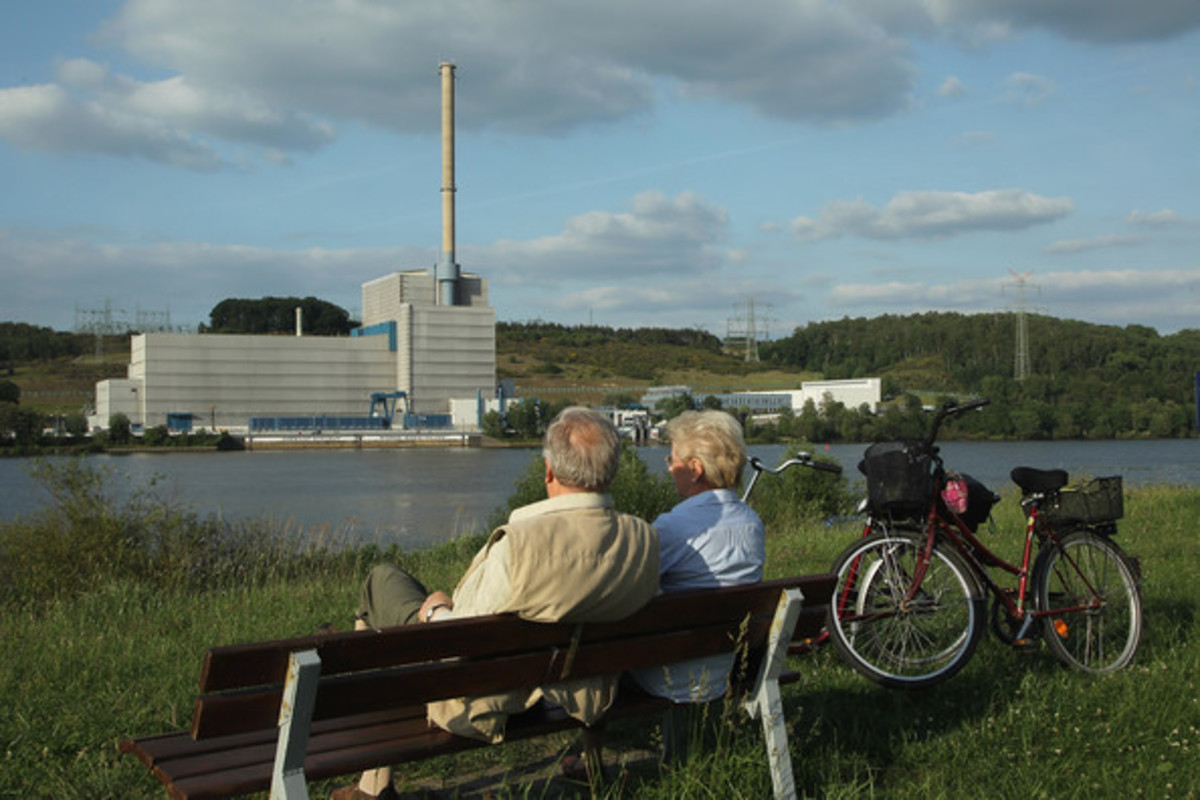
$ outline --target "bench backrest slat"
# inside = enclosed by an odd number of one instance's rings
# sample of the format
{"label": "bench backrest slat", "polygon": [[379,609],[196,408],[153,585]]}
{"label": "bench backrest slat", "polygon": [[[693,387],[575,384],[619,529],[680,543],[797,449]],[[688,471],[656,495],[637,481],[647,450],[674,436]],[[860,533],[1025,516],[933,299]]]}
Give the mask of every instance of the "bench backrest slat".
{"label": "bench backrest slat", "polygon": [[[554,683],[564,680],[599,676],[734,650],[731,632],[736,633],[737,623],[713,624],[700,629],[636,637],[622,641],[619,648],[608,642],[580,644],[571,660],[569,673],[562,673],[567,666],[568,650],[533,649],[529,652],[476,661],[466,660],[438,661],[383,670],[371,670],[322,678],[313,715],[314,721],[360,713],[422,704],[434,700],[493,693]],[[231,734],[244,730],[274,726],[283,692],[279,687],[262,687],[257,690],[203,696],[196,704],[191,734],[198,739]],[[746,628],[746,641],[763,643],[770,624],[769,617],[757,616],[750,619]]]}
{"label": "bench backrest slat", "polygon": [[[568,644],[575,627],[564,624],[532,624],[510,615],[449,621],[429,626],[409,626],[370,632],[356,632],[211,648],[206,655],[200,683],[200,692],[211,692],[284,682],[290,652],[317,648],[327,672],[345,672],[415,663],[431,659],[476,656],[503,652],[505,643],[514,642],[549,647]],[[798,585],[807,596],[828,597],[833,577],[817,575],[775,580],[749,585],[660,596],[630,618],[612,623],[588,623],[587,637],[616,638],[642,631],[668,630],[690,622],[699,624],[722,617],[725,603],[740,604],[756,597],[760,612],[773,607],[774,598],[781,589]],[[696,599],[707,594],[710,600],[698,605]],[[481,628],[478,623],[484,619],[497,620]]]}
{"label": "bench backrest slat", "polygon": [[296,649],[317,648],[322,660],[322,677],[313,719],[324,719],[359,711],[419,704],[433,699],[490,693],[545,684],[558,679],[568,658],[572,659],[569,677],[589,677],[731,651],[741,626],[752,650],[761,649],[782,589],[795,586],[818,601],[801,621],[814,631],[819,630],[833,585],[833,576],[808,576],[724,589],[674,594],[655,598],[647,607],[622,622],[580,625],[534,623],[503,615],[400,628],[218,648],[209,651],[202,683],[210,693],[216,688],[237,688],[241,691],[205,694],[196,701],[192,732],[197,739],[275,726],[288,654]]}

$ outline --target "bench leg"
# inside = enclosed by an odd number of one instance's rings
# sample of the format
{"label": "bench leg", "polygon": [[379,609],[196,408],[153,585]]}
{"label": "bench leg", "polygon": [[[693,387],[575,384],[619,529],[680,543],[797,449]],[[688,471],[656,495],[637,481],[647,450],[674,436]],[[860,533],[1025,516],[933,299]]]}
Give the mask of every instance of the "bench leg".
{"label": "bench leg", "polygon": [[801,610],[803,595],[796,589],[789,589],[782,592],[772,625],[767,648],[754,689],[744,705],[751,717],[761,717],[775,796],[781,800],[797,797],[778,678],[784,667],[788,649]]}
{"label": "bench leg", "polygon": [[594,785],[603,780],[603,739],[604,727],[603,723],[597,723],[596,725],[585,727],[583,732],[584,746],[584,761],[590,783]]}
{"label": "bench leg", "polygon": [[270,793],[271,800],[308,800],[306,778],[303,770],[321,665],[321,661],[315,650],[292,652],[280,710],[278,740]]}

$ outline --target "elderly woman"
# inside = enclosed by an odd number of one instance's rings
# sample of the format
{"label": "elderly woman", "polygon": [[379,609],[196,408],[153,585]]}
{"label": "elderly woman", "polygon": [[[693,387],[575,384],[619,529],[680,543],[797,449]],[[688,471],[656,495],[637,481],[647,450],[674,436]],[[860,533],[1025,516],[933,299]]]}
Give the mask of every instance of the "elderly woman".
{"label": "elderly woman", "polygon": [[[682,499],[674,508],[653,521],[659,533],[660,585],[663,592],[744,584],[761,581],[765,554],[765,528],[759,516],[740,499],[736,489],[747,459],[742,427],[736,419],[721,410],[686,411],[668,423],[671,453],[667,458],[669,472]],[[634,679],[648,692],[681,703],[704,702],[724,695],[733,655],[691,661],[633,673]]]}

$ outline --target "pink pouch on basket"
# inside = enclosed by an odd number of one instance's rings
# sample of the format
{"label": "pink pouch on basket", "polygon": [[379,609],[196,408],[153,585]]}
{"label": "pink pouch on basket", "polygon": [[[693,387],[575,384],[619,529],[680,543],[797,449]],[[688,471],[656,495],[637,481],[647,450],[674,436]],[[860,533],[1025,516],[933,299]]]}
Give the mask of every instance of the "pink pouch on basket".
{"label": "pink pouch on basket", "polygon": [[968,500],[968,490],[966,481],[961,478],[955,477],[947,480],[941,492],[942,501],[950,511],[956,514],[962,514],[966,512]]}

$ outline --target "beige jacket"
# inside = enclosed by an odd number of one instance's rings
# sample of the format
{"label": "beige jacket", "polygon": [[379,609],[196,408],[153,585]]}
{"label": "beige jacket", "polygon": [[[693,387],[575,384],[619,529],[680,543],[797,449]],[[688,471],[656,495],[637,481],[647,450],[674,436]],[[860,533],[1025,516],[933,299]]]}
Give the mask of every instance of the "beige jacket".
{"label": "beige jacket", "polygon": [[[658,591],[658,534],[648,522],[613,510],[611,495],[571,493],[514,510],[508,523],[494,532],[475,558],[454,591],[454,611],[438,615],[437,619],[512,612],[525,619],[544,622],[583,622],[620,620],[642,607]],[[530,708],[543,697],[586,724],[603,714],[615,697],[615,676],[554,684],[497,695],[439,701],[428,705],[428,720],[453,733],[494,742],[502,741],[507,716]]]}

